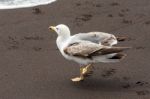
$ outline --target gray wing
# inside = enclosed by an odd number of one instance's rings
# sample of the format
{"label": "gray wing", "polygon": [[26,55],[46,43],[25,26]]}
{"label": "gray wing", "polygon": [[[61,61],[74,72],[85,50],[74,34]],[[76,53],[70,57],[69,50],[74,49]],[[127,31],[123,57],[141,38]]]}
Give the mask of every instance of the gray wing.
{"label": "gray wing", "polygon": [[69,55],[73,56],[77,56],[87,58],[94,56],[105,55],[113,53],[117,53],[123,51],[123,50],[128,48],[124,47],[111,47],[105,46],[90,42],[86,41],[82,42],[78,42],[71,44],[64,49],[64,52]]}
{"label": "gray wing", "polygon": [[101,49],[103,47],[98,44],[86,41],[82,41],[84,42],[78,42],[71,44],[64,49],[64,52],[69,55],[76,56],[80,56],[85,57],[94,52]]}
{"label": "gray wing", "polygon": [[114,35],[102,32],[90,32],[88,33],[80,33],[73,36],[74,39],[84,40],[94,42],[92,43],[96,43],[99,44],[99,43],[106,46],[111,46],[117,44],[117,40],[115,36]]}

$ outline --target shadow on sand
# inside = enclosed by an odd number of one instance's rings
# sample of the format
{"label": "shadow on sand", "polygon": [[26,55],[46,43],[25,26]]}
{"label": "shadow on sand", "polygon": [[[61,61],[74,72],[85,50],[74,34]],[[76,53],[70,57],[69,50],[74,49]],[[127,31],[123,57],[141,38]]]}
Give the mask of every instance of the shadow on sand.
{"label": "shadow on sand", "polygon": [[118,79],[96,79],[90,78],[92,79],[87,79],[84,81],[80,82],[76,82],[72,83],[71,81],[71,84],[75,87],[79,89],[87,90],[102,91],[125,91],[125,89],[127,89],[131,88],[131,87],[129,83],[125,81],[123,82]]}

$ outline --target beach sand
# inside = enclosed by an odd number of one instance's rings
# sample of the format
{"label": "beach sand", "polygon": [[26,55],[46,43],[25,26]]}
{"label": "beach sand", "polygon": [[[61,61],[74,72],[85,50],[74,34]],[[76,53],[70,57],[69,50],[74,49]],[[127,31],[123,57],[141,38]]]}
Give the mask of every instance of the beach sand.
{"label": "beach sand", "polygon": [[[149,75],[150,67],[149,63],[150,59],[150,52],[149,54],[150,46],[150,32],[150,5],[150,0],[58,0],[58,1],[46,6],[39,6],[31,8],[7,10],[0,10],[0,80],[0,99],[149,99],[150,97],[150,73]],[[119,46],[130,46],[133,48],[127,51],[126,50],[127,56],[125,59],[118,63],[113,63],[107,64],[101,63],[95,64],[95,68],[93,76],[80,83],[74,83],[69,79],[78,75],[79,75],[79,65],[71,61],[64,59],[57,49],[55,42],[57,35],[54,33],[48,30],[49,25],[56,25],[62,23],[68,25],[71,29],[72,34],[82,32],[97,31],[108,32],[118,36],[127,36],[128,38],[126,41],[119,43]]]}

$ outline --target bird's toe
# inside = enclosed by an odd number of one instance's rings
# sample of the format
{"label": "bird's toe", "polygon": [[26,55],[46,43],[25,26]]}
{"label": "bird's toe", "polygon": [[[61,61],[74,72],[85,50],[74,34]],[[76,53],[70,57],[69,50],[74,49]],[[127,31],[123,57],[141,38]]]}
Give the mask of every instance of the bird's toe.
{"label": "bird's toe", "polygon": [[74,82],[78,82],[83,81],[83,77],[77,77],[70,79]]}

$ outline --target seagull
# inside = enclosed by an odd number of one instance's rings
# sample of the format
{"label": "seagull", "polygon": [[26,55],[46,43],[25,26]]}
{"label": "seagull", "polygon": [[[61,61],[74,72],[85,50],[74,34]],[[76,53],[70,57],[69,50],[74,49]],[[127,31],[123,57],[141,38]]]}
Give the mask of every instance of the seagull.
{"label": "seagull", "polygon": [[124,41],[125,39],[125,37],[117,37],[112,34],[101,32],[96,32],[80,33],[73,35],[72,36],[68,26],[63,24],[60,24],[56,26],[49,26],[49,29],[54,31],[56,32],[58,36],[56,40],[57,47],[64,58],[77,62],[79,65],[80,63],[80,75],[77,77],[70,79],[74,82],[77,82],[82,81],[92,73],[93,65],[95,63],[101,62],[106,63],[114,62],[118,62],[126,56],[126,54],[122,53],[124,50],[129,49],[129,47],[117,47],[113,45],[115,45],[119,42],[117,41]]}

